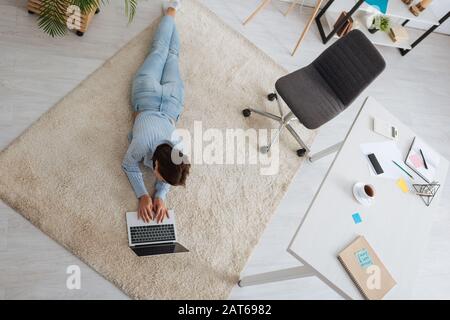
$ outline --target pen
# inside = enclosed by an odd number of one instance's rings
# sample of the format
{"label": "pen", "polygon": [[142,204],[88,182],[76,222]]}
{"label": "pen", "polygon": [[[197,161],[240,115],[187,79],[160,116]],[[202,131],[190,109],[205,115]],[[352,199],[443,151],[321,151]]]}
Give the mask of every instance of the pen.
{"label": "pen", "polygon": [[397,163],[393,160],[392,161],[393,163],[403,171],[411,178],[414,179],[412,175],[410,174]]}
{"label": "pen", "polygon": [[422,157],[425,169],[428,169],[428,167],[422,151],[423,150],[419,149],[421,156]]}

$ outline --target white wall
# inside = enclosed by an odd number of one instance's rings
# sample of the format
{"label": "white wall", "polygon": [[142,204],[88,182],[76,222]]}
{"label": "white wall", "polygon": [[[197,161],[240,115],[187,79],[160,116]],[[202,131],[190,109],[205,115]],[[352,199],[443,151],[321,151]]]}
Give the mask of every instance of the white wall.
{"label": "white wall", "polygon": [[[447,13],[450,9],[450,0],[433,0],[431,6],[426,10],[432,9],[438,18],[439,19]],[[442,33],[450,35],[450,17],[444,24],[438,27],[435,31],[436,32]],[[408,23],[408,26],[423,29],[429,28],[429,25],[424,25],[417,23]],[[314,7],[317,1],[317,0],[299,0],[301,4],[304,1],[304,4],[310,6]],[[292,0],[280,0],[287,2],[292,2]],[[322,6],[328,1],[324,0]],[[388,0],[391,1],[402,1],[400,0]],[[335,0],[336,4],[340,0]],[[416,3],[419,0],[415,0]]]}

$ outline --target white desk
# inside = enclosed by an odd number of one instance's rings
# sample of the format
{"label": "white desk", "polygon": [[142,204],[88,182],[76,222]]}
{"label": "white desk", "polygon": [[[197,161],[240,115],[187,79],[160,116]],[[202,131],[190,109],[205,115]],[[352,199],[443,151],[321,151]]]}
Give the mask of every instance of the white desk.
{"label": "white desk", "polygon": [[[363,298],[337,259],[337,254],[359,235],[364,235],[394,278],[398,284],[384,298],[389,299],[408,299],[426,247],[435,209],[443,190],[439,190],[430,206],[426,207],[421,198],[413,193],[403,193],[396,184],[394,180],[372,176],[369,171],[368,163],[359,146],[364,143],[388,141],[388,139],[372,131],[372,117],[383,119],[396,126],[399,132],[397,147],[405,158],[415,134],[372,98],[368,97],[362,106],[343,143],[338,144],[339,150],[288,248],[289,252],[305,266],[244,277],[238,285],[243,286],[316,275],[345,298],[358,299]],[[376,199],[370,207],[364,207],[355,200],[352,194],[352,185],[358,181],[374,184],[376,192]],[[443,187],[448,169],[448,161],[442,157],[435,178]],[[409,183],[422,183],[426,183],[411,170],[407,170],[414,176],[414,181],[399,171],[401,177]],[[362,223],[355,224],[351,215],[357,212],[361,213]]]}

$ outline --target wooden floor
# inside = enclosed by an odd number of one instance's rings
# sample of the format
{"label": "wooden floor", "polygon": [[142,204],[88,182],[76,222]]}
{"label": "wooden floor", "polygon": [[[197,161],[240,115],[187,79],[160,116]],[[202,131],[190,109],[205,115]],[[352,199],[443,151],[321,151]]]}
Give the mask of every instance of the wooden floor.
{"label": "wooden floor", "polygon": [[[153,21],[161,12],[159,1],[141,1],[135,21],[129,27],[123,15],[122,1],[111,1],[93,21],[83,39],[71,34],[62,39],[51,39],[36,28],[36,17],[26,14],[26,0],[3,0],[0,4],[0,97],[0,150],[6,146],[41,115],[63,97],[135,35]],[[127,296],[0,201],[0,299],[70,299],[83,298],[126,299]],[[434,34],[404,58],[393,48],[379,48],[387,61],[387,69],[364,94],[373,96],[450,160],[450,62],[449,58],[450,40],[448,36]],[[287,8],[287,4],[276,1],[244,28],[240,23],[258,4],[260,0],[201,0],[228,24],[249,39],[288,70],[294,70],[311,62],[324,48],[314,25],[296,56],[291,58],[290,52],[312,9],[297,10],[286,19],[281,12]],[[299,265],[286,251],[286,247],[326,171],[331,159],[325,159],[313,164],[306,164],[302,167],[248,262],[243,274],[250,274]],[[415,298],[450,298],[450,184],[446,184],[440,210],[435,217],[427,252],[412,295]],[[331,299],[341,298],[318,279],[306,278],[259,286],[233,289],[230,298],[243,299]],[[344,113],[321,129],[312,150],[328,146],[343,137],[364,97],[361,97]],[[82,290],[66,290],[66,267],[73,264],[80,265],[82,272]]]}

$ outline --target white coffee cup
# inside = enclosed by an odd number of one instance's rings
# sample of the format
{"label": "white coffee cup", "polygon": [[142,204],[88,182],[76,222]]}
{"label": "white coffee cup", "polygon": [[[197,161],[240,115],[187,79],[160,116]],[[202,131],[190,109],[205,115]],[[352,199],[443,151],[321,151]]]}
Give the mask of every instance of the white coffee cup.
{"label": "white coffee cup", "polygon": [[357,201],[364,205],[369,206],[372,202],[376,195],[374,186],[370,184],[366,184],[361,182],[357,182],[353,187],[353,193]]}

